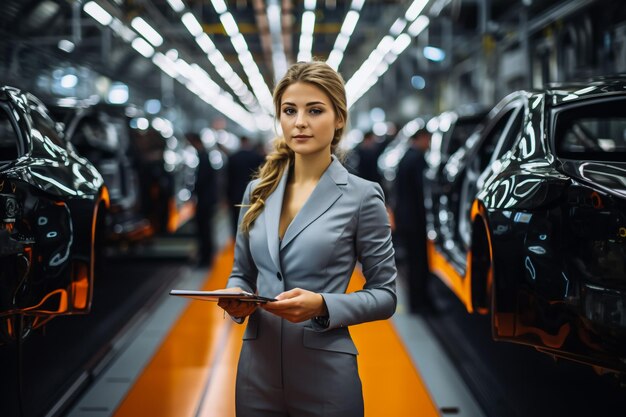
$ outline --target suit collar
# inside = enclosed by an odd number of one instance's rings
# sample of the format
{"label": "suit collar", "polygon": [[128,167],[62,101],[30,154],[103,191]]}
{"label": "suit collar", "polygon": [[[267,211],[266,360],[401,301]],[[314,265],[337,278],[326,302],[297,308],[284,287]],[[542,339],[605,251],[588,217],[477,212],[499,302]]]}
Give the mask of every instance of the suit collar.
{"label": "suit collar", "polygon": [[270,255],[277,268],[281,270],[279,251],[286,247],[291,241],[313,222],[328,210],[337,200],[343,192],[339,186],[347,184],[348,178],[348,172],[333,154],[331,163],[323,174],[315,188],[301,209],[289,225],[281,242],[279,242],[278,232],[283,200],[290,169],[285,170],[276,189],[266,200],[265,210],[267,241]]}

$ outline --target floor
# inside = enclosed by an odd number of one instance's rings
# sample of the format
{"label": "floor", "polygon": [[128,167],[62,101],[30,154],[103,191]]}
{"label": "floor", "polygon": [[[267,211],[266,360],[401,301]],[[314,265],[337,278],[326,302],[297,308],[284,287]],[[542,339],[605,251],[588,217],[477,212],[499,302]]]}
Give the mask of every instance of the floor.
{"label": "floor", "polygon": [[[115,342],[109,359],[99,372],[94,372],[94,380],[65,415],[72,417],[134,417],[138,416],[181,417],[234,417],[234,380],[244,327],[224,317],[215,303],[172,297],[165,292],[151,311],[135,321]],[[407,314],[401,287],[397,312],[392,319],[353,326],[350,330],[359,351],[358,362],[363,386],[366,417],[399,416],[463,416],[480,417],[484,415],[429,328],[421,317]],[[197,289],[215,289],[224,287],[232,266],[233,246],[230,242],[217,257],[211,269],[188,268],[175,283],[176,288]],[[365,282],[359,270],[355,269],[348,291],[358,290]]]}

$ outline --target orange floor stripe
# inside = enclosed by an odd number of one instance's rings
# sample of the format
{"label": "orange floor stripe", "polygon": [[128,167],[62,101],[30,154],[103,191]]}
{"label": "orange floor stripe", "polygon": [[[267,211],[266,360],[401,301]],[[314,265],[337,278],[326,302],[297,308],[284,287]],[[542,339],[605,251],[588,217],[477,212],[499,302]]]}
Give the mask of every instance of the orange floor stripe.
{"label": "orange floor stripe", "polygon": [[[366,323],[350,327],[350,332],[359,351],[358,361],[359,371],[363,386],[365,410],[365,417],[385,417],[389,416],[406,417],[412,416],[427,417],[439,416],[437,409],[412,362],[406,349],[395,330],[390,320]],[[363,276],[359,270],[355,270],[347,291],[352,292],[361,289],[365,281]]]}
{"label": "orange floor stripe", "polygon": [[[149,363],[114,415],[116,417],[136,417],[140,416],[163,417],[193,417],[196,413],[215,352],[224,337],[229,337],[231,327],[229,318],[223,319],[222,310],[212,302],[192,301],[173,327],[163,344]],[[203,288],[208,289],[223,288],[232,268],[234,246],[230,245],[215,261],[212,274],[207,280]]]}
{"label": "orange floor stripe", "polygon": [[[239,326],[228,320],[224,321],[220,310],[212,303],[193,301],[175,325],[166,340],[147,367],[116,413],[115,417],[153,416],[160,417],[235,417],[234,404],[234,392],[236,368],[244,326]],[[364,393],[366,417],[409,416],[431,417],[440,415],[393,326],[391,321],[380,321],[351,327],[350,331],[360,352],[358,359]],[[219,288],[224,285],[232,266],[233,252],[231,244],[216,260],[212,274],[203,288],[210,289]],[[362,287],[364,279],[360,271],[355,271],[348,290],[354,291]]]}

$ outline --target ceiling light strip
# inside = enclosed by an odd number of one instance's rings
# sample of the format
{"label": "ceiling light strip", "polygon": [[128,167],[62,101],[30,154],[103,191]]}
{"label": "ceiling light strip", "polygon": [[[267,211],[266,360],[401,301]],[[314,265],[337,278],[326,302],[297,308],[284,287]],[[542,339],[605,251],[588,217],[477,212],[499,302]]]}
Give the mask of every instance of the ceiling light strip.
{"label": "ceiling light strip", "polygon": [[220,20],[236,51],[240,62],[247,77],[253,92],[264,111],[269,114],[273,113],[273,106],[272,95],[250,52],[244,37],[239,31],[237,23],[225,4],[223,0],[212,0],[213,7],[219,15]]}
{"label": "ceiling light strip", "polygon": [[379,78],[386,72],[389,67],[397,58],[410,44],[411,38],[419,35],[429,24],[429,18],[421,14],[429,0],[414,0],[405,13],[404,18],[407,22],[403,25],[403,30],[410,23],[406,33],[398,33],[398,22],[401,18],[395,21],[389,30],[389,34],[384,37],[359,68],[346,83],[346,90],[348,105],[349,108],[373,86],[377,83]]}
{"label": "ceiling light strip", "polygon": [[299,44],[299,51],[297,57],[297,61],[308,61],[312,60],[312,51],[313,37],[316,15],[315,17],[316,0],[307,0],[305,3],[305,10],[302,15],[301,22],[301,32]]}
{"label": "ceiling light strip", "polygon": [[[85,12],[100,23],[110,28],[121,38],[130,44],[138,52],[146,58],[151,58],[152,62],[171,78],[175,79],[187,87],[191,92],[242,127],[252,132],[263,126],[267,130],[267,120],[253,115],[233,100],[232,96],[213,81],[205,71],[195,64],[190,65],[182,59],[173,60],[160,52],[156,52],[150,43],[138,36],[118,19],[112,16],[93,0],[84,5]],[[149,40],[155,40],[154,34],[149,34],[151,26],[141,19],[145,24],[139,23],[132,26]],[[203,37],[200,42],[207,46],[206,41]]]}
{"label": "ceiling light strip", "polygon": [[326,62],[330,66],[336,70],[338,70],[340,64],[343,59],[345,50],[356,25],[360,17],[360,11],[364,4],[365,0],[353,0],[351,7],[345,18],[332,50]]}
{"label": "ceiling light strip", "polygon": [[274,81],[277,82],[287,72],[287,60],[283,44],[282,33],[282,23],[281,8],[277,0],[267,0],[267,14],[272,50],[272,59],[274,70]]}
{"label": "ceiling light strip", "polygon": [[[199,47],[207,54],[207,57],[218,73],[231,88],[235,85],[240,87],[232,90],[249,111],[256,113],[264,113],[256,98],[226,61],[221,53],[207,34],[203,30],[201,25],[191,12],[185,12],[181,17],[181,21],[188,31],[194,38]],[[184,3],[180,2],[182,5],[182,9],[179,4],[175,7],[178,0],[167,1],[176,13],[182,13],[185,9]],[[216,0],[213,7],[225,13],[227,10],[225,2]]]}

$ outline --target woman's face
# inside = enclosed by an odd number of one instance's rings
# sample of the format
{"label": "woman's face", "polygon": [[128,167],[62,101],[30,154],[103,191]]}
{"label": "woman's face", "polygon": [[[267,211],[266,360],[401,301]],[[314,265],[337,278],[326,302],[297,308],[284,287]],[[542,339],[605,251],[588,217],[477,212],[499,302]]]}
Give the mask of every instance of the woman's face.
{"label": "woman's face", "polygon": [[295,153],[302,155],[310,155],[322,152],[330,152],[330,146],[336,130],[343,126],[343,122],[337,118],[329,97],[321,90],[312,84],[301,82],[297,82],[287,87],[282,96],[280,112],[280,122],[286,143]]}

